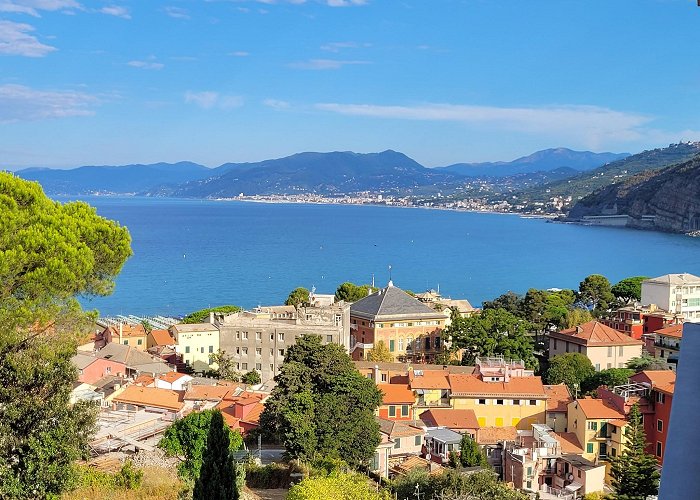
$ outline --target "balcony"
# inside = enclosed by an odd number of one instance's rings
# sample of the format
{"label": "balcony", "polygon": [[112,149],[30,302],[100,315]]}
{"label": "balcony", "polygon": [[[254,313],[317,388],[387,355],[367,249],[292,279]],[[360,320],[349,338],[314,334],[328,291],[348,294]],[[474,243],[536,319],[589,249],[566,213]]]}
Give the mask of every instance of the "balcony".
{"label": "balcony", "polygon": [[450,399],[443,398],[438,401],[425,401],[419,399],[415,406],[423,408],[451,408]]}
{"label": "balcony", "polygon": [[655,340],[654,345],[656,347],[673,350],[679,350],[680,348],[679,344],[675,343],[670,343],[662,341],[656,341]]}

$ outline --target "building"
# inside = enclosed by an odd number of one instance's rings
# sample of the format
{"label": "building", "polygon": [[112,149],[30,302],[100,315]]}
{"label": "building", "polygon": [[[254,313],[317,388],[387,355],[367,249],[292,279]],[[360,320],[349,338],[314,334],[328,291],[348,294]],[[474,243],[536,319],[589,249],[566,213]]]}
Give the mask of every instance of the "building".
{"label": "building", "polygon": [[[161,359],[135,348],[124,344],[112,343],[108,343],[101,349],[97,351],[85,351],[77,353],[93,358],[104,360],[116,363],[116,365],[108,363],[95,366],[104,366],[103,376],[116,375],[122,376],[121,370],[122,365],[126,367],[124,375],[127,377],[136,377],[141,374],[160,375],[174,371],[174,366],[168,364]],[[119,370],[116,374],[112,370]]]}
{"label": "building", "polygon": [[408,383],[410,373],[416,369],[424,371],[423,373],[434,371],[440,371],[450,373],[458,373],[471,374],[475,371],[473,366],[448,365],[424,364],[422,363],[418,364],[395,362],[377,362],[358,360],[354,360],[353,363],[362,376],[373,379],[376,383]]}
{"label": "building", "polygon": [[143,325],[137,324],[120,323],[116,326],[107,326],[98,337],[96,344],[99,348],[108,343],[116,343],[126,345],[142,351],[147,350],[147,333]]}
{"label": "building", "polygon": [[92,384],[105,376],[110,375],[121,377],[127,377],[127,372],[126,365],[121,362],[97,357],[91,352],[79,352],[70,359],[79,372],[78,381],[83,383]]}
{"label": "building", "polygon": [[149,331],[147,337],[147,349],[150,349],[154,347],[174,347],[176,343],[174,338],[171,336],[169,331],[164,329],[154,329]]}
{"label": "building", "polygon": [[485,454],[488,463],[501,478],[503,477],[503,458],[504,450],[508,443],[516,440],[518,436],[518,431],[515,427],[509,426],[504,427],[480,427],[477,432],[476,442]]}
{"label": "building", "polygon": [[573,399],[566,384],[559,384],[557,385],[544,385],[544,389],[547,396],[546,425],[551,428],[555,432],[566,432],[568,420],[567,417],[568,409],[568,405]]}
{"label": "building", "polygon": [[[397,421],[378,418],[382,438],[381,443],[387,442],[393,445],[384,452],[388,454],[388,467],[390,469],[400,464],[412,456],[419,456],[422,452],[426,431],[420,427]],[[377,453],[381,452],[378,448]]]}
{"label": "building", "polygon": [[680,274],[669,274],[646,280],[642,282],[642,304],[655,304],[662,309],[671,313],[681,316],[688,321],[695,321],[700,320],[700,277],[685,272]]}
{"label": "building", "polygon": [[643,384],[649,387],[651,392],[648,398],[653,409],[653,414],[645,416],[644,427],[647,440],[647,453],[655,455],[660,464],[663,464],[664,455],[668,433],[676,379],[676,373],[669,370],[656,370],[652,371],[642,371],[630,377],[630,381]]}
{"label": "building", "polygon": [[154,378],[154,386],[158,388],[174,390],[175,391],[185,391],[188,385],[191,381],[194,378],[184,373],[171,372]]}
{"label": "building", "polygon": [[295,344],[298,337],[305,335],[314,335],[320,337],[323,343],[334,343],[343,346],[347,351],[350,347],[350,306],[345,301],[317,307],[309,306],[281,306],[259,307],[252,310],[229,314],[212,314],[212,320],[219,332],[220,349],[233,359],[237,370],[244,372],[255,370],[259,372],[263,382],[271,380],[279,372],[287,349]]}
{"label": "building", "polygon": [[683,324],[677,324],[654,331],[653,354],[655,358],[665,361],[672,370],[676,369],[683,332]]}
{"label": "building", "polygon": [[445,464],[449,462],[449,457],[452,452],[459,452],[462,434],[456,432],[445,428],[435,428],[433,429],[427,429],[425,437],[425,458],[439,464]]}
{"label": "building", "polygon": [[656,304],[652,304],[644,306],[636,304],[617,309],[609,314],[607,318],[600,319],[600,322],[635,339],[642,339],[643,335],[648,334],[654,331],[679,322],[682,319],[675,315],[659,309]]}
{"label": "building", "polygon": [[111,399],[114,404],[116,410],[126,410],[135,411],[144,410],[148,412],[168,414],[172,418],[176,418],[180,415],[185,405],[183,399],[183,392],[169,390],[152,387],[146,387],[131,385],[115,395]]}
{"label": "building", "polygon": [[377,384],[377,388],[381,391],[383,396],[382,403],[376,412],[381,419],[392,420],[399,420],[410,421],[414,420],[414,411],[415,395],[408,385],[404,384]]}
{"label": "building", "polygon": [[588,357],[597,371],[604,369],[625,367],[629,360],[642,354],[643,341],[632,338],[597,321],[591,321],[578,326],[556,332],[549,332],[549,358],[569,352],[578,352]]}
{"label": "building", "polygon": [[445,370],[429,370],[415,369],[410,371],[408,375],[409,381],[409,385],[416,395],[415,407],[416,411],[416,416],[419,417],[426,409],[442,407],[443,408],[451,408],[450,397],[450,383],[448,378],[449,372]]}
{"label": "building", "polygon": [[449,374],[452,407],[456,409],[469,409],[474,411],[480,427],[499,427],[510,426],[525,430],[537,423],[544,424],[546,419],[547,397],[540,377],[533,376],[531,370],[526,370],[522,361],[508,361],[501,358],[476,358],[475,375]]}
{"label": "building", "polygon": [[211,356],[219,351],[219,329],[211,323],[196,323],[192,324],[179,324],[171,326],[169,330],[176,344],[175,351],[182,358],[183,362],[195,372],[204,372],[211,369]]}
{"label": "building", "polygon": [[456,312],[462,317],[467,318],[479,312],[479,309],[474,308],[467,299],[455,299],[445,298],[440,295],[439,291],[431,290],[422,293],[415,294],[415,298],[436,310],[444,313],[447,318],[447,325],[449,325],[452,313]]}
{"label": "building", "polygon": [[479,424],[476,416],[473,410],[463,409],[438,408],[425,411],[420,414],[419,418],[427,428],[432,428],[443,427],[464,434],[468,434],[475,439],[479,428]]}
{"label": "building", "polygon": [[413,297],[389,282],[388,286],[369,295],[352,304],[350,310],[351,338],[351,354],[353,359],[358,360],[366,359],[368,353],[376,342],[383,341],[394,358],[399,361],[433,362],[437,354],[442,353],[444,340],[442,332],[448,318],[442,311],[437,311]]}

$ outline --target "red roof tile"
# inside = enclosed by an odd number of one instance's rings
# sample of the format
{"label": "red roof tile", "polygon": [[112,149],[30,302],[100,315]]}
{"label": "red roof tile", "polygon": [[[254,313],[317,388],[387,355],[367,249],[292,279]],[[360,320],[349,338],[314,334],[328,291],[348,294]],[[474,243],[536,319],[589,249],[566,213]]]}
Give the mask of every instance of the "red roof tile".
{"label": "red roof tile", "polygon": [[470,409],[431,409],[420,414],[420,418],[428,427],[446,427],[453,430],[474,429],[478,429],[479,425],[474,411]]}
{"label": "red roof tile", "polygon": [[184,407],[182,391],[175,391],[151,387],[144,387],[132,385],[127,387],[124,391],[114,398],[114,401],[139,406],[143,406],[167,409],[173,411],[179,411]]}
{"label": "red roof tile", "polygon": [[543,385],[539,376],[517,377],[513,377],[507,382],[492,382],[484,381],[476,375],[449,374],[449,379],[453,396],[473,396],[486,395],[490,396],[497,395],[522,396],[520,397],[530,396],[538,398],[545,398],[545,393]]}
{"label": "red roof tile", "polygon": [[476,439],[478,444],[482,445],[491,444],[495,444],[504,441],[514,441],[517,437],[517,428],[509,426],[507,427],[483,427],[477,430],[477,435]]}
{"label": "red roof tile", "polygon": [[588,346],[606,346],[629,345],[642,345],[643,341],[632,338],[597,321],[591,321],[569,329],[551,333],[550,336],[563,339],[567,341]]}
{"label": "red roof tile", "polygon": [[675,387],[676,377],[676,373],[670,370],[645,370],[630,377],[630,380],[637,382],[646,382],[652,385],[652,388],[661,392],[668,394],[673,395]]}
{"label": "red roof tile", "polygon": [[583,454],[583,449],[575,433],[554,433],[555,438],[560,444],[561,451],[563,454],[567,454],[571,453],[576,454]]}
{"label": "red roof tile", "polygon": [[222,400],[230,391],[230,387],[220,386],[196,385],[192,385],[185,393],[184,398],[185,400],[210,401]]}
{"label": "red roof tile", "polygon": [[671,337],[678,338],[682,338],[683,330],[683,324],[676,324],[678,325],[673,325],[654,331],[655,334]]}
{"label": "red roof tile", "polygon": [[422,371],[422,375],[416,375],[414,370],[412,370],[409,375],[410,379],[410,385],[412,389],[450,389],[450,384],[448,378],[449,371]]}
{"label": "red roof tile", "polygon": [[159,330],[152,330],[151,335],[157,346],[173,345],[176,343],[170,334],[169,330],[163,330],[157,329]]}
{"label": "red roof tile", "polygon": [[377,387],[383,394],[383,404],[409,404],[415,402],[415,397],[413,392],[407,385],[393,384],[378,384]]}
{"label": "red roof tile", "polygon": [[544,388],[548,398],[547,403],[547,411],[552,412],[567,412],[567,406],[572,400],[572,398],[568,388],[565,384],[560,384],[558,385],[545,385]]}
{"label": "red roof tile", "polygon": [[175,372],[170,372],[159,376],[159,380],[161,380],[167,383],[171,384],[183,377],[189,376],[183,373]]}
{"label": "red roof tile", "polygon": [[574,404],[578,404],[583,412],[587,419],[625,419],[625,415],[618,410],[613,404],[601,399],[597,399],[589,397],[577,399]]}

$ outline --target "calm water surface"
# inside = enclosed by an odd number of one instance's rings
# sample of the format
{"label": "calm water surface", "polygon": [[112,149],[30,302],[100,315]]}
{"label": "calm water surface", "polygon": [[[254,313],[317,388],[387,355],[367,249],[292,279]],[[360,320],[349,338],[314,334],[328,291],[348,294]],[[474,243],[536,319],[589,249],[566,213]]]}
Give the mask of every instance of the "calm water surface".
{"label": "calm water surface", "polygon": [[204,307],[228,303],[246,306],[281,303],[295,286],[316,287],[319,293],[332,293],[341,281],[369,282],[374,272],[377,285],[386,284],[390,264],[396,286],[418,291],[439,286],[444,296],[469,299],[475,306],[508,290],[524,293],[528,288],[575,287],[586,276],[595,272],[608,276],[613,282],[633,274],[653,276],[676,272],[700,273],[700,238],[632,230],[547,223],[543,220],[506,215],[365,206],[278,204],[138,198],[84,197],[103,216],[114,219],[130,229],[134,254],[118,278],[114,295],[84,302],[87,307],[96,308],[103,314],[180,315]]}

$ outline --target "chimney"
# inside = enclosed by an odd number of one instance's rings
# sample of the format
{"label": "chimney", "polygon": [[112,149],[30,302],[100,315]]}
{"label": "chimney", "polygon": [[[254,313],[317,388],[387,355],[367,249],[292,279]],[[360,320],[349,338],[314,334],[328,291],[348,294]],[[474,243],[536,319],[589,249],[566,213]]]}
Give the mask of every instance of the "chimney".
{"label": "chimney", "polygon": [[214,324],[214,312],[212,311],[210,311],[209,316],[209,323]]}
{"label": "chimney", "polygon": [[119,344],[121,345],[123,344],[122,340],[123,332],[123,323],[120,322],[119,325]]}
{"label": "chimney", "polygon": [[373,376],[375,383],[378,383],[380,379],[380,370],[378,365],[375,365],[373,369]]}

